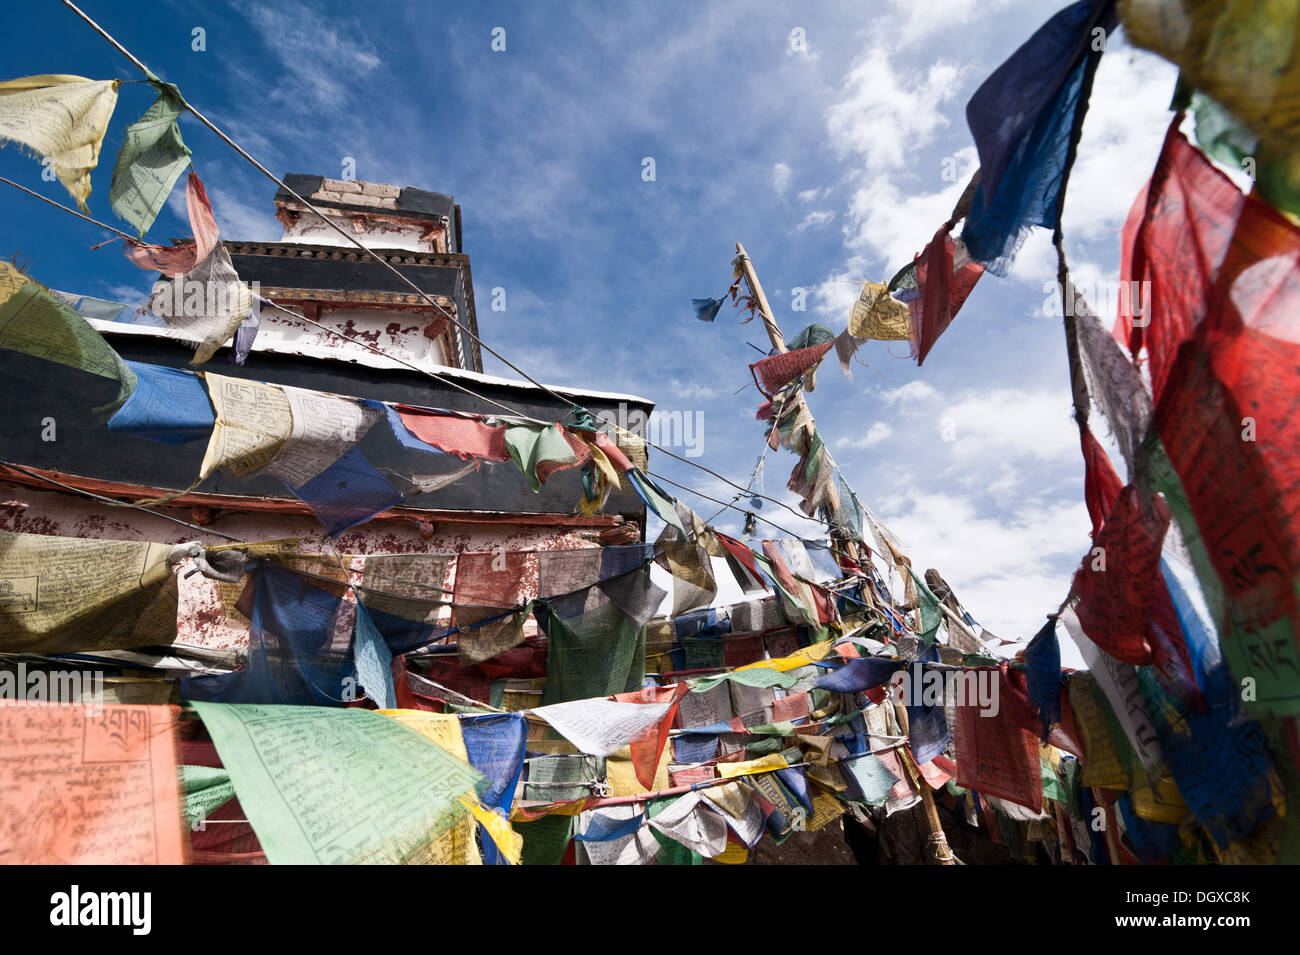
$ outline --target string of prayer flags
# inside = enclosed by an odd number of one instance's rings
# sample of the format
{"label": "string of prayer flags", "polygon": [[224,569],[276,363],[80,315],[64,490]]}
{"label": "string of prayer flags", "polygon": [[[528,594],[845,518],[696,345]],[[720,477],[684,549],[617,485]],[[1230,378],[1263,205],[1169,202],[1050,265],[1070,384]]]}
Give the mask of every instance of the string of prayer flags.
{"label": "string of prayer flags", "polygon": [[468,812],[460,797],[474,794],[486,781],[470,765],[415,731],[386,716],[362,709],[300,706],[235,706],[195,701],[194,706],[209,733],[271,864],[353,864],[367,862],[406,864],[434,861],[436,843]]}
{"label": "string of prayer flags", "polygon": [[177,120],[185,106],[178,88],[149,74],[148,78],[159,96],[141,118],[125,130],[115,165],[110,190],[110,201],[115,212],[134,226],[140,238],[149,230],[181,174],[189,164],[191,152],[182,140]]}
{"label": "string of prayer flags", "polygon": [[970,259],[964,246],[953,242],[950,223],[941,227],[927,246],[914,261],[918,294],[909,304],[911,317],[913,350],[919,367],[939,337],[948,327],[985,270],[981,264]]}
{"label": "string of prayer flags", "polygon": [[[161,272],[166,276],[179,277],[191,272],[201,262],[207,259],[217,245],[219,232],[205,188],[196,173],[191,171],[187,179],[186,204],[193,240],[170,246],[154,245],[132,240],[127,241],[123,251],[126,257],[139,268]],[[180,311],[181,306],[177,305],[176,310]]]}
{"label": "string of prayer flags", "polygon": [[115,400],[97,411],[113,411],[129,397],[136,384],[135,374],[97,331],[76,311],[51,296],[39,285],[8,262],[0,261],[0,347],[57,363],[119,382],[119,389]]}
{"label": "string of prayer flags", "polygon": [[120,81],[94,81],[76,75],[36,75],[0,82],[0,143],[11,141],[19,143],[50,162],[56,176],[76,201],[78,208],[87,212],[86,200],[91,192],[90,173],[96,168],[104,136],[116,105]]}

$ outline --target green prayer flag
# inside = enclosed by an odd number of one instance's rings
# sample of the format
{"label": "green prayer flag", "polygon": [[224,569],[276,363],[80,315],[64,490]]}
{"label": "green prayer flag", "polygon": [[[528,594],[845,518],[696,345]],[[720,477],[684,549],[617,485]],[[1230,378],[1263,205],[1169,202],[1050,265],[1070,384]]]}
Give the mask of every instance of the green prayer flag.
{"label": "green prayer flag", "polygon": [[917,576],[910,564],[905,564],[907,570],[916,585],[918,600],[918,608],[920,615],[920,631],[919,635],[922,647],[927,647],[933,644],[939,627],[943,620],[943,615],[938,600],[926,584],[923,579]]}
{"label": "green prayer flag", "polygon": [[537,618],[548,638],[547,679],[542,705],[611,696],[617,693],[640,691],[644,682],[645,652],[645,631],[636,629],[618,607],[611,602],[605,602],[575,617],[561,619],[552,609],[541,613]]}
{"label": "green prayer flag", "polygon": [[525,866],[538,865],[560,865],[572,836],[573,816],[552,814],[533,821],[513,823],[515,830],[523,839],[521,864]]}
{"label": "green prayer flag", "polygon": [[199,824],[214,811],[235,797],[235,792],[228,773],[225,769],[200,766],[181,765],[182,781],[185,788],[185,812],[192,825]]}
{"label": "green prayer flag", "polygon": [[1300,162],[1289,152],[1279,153],[1262,142],[1255,132],[1242,124],[1214,99],[1198,91],[1191,96],[1190,107],[1195,116],[1195,134],[1197,142],[1206,153],[1224,165],[1247,172],[1251,177],[1259,194],[1280,211],[1300,216]]}
{"label": "green prayer flag", "polygon": [[191,150],[184,145],[176,120],[184,108],[178,88],[150,76],[150,81],[159,93],[158,97],[138,121],[127,128],[115,164],[110,190],[110,199],[113,210],[122,218],[131,223],[142,238],[152,225],[177,180],[190,163]]}
{"label": "green prayer flag", "polygon": [[196,702],[192,703],[212,739],[248,818],[271,864],[417,863],[431,860],[433,844],[468,811],[458,800],[486,788],[487,780],[470,766],[415,731],[379,713],[353,708]]}
{"label": "green prayer flag", "polygon": [[794,670],[781,672],[769,667],[754,667],[688,681],[691,687],[691,692],[698,693],[707,692],[723,682],[730,681],[752,688],[763,688],[780,687],[788,690],[801,680],[800,674]]}
{"label": "green prayer flag", "polygon": [[538,474],[539,466],[545,464],[569,464],[577,462],[577,457],[558,424],[545,427],[533,425],[508,425],[505,430],[505,443],[510,457],[520,469],[533,492],[538,492],[546,476]]}
{"label": "green prayer flag", "polygon": [[0,347],[58,363],[121,382],[118,394],[113,403],[97,411],[116,410],[135,389],[136,376],[100,334],[76,311],[52,297],[7,262],[0,262],[0,299],[8,290],[13,292],[0,305]]}

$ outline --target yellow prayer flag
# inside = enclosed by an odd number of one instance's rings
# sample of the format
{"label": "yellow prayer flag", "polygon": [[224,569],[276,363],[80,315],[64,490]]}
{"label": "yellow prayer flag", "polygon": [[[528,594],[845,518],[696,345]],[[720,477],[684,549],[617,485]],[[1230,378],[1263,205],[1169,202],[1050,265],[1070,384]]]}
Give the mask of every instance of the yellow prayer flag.
{"label": "yellow prayer flag", "polygon": [[90,173],[97,165],[102,141],[116,104],[119,81],[94,81],[76,75],[38,75],[0,82],[0,142],[10,140],[21,144],[51,162],[54,172],[75,199],[79,208],[86,210],[86,201],[91,191]]}
{"label": "yellow prayer flag", "polygon": [[754,760],[733,763],[721,762],[715,764],[720,778],[734,778],[740,776],[773,771],[786,768],[788,764],[782,755],[778,753],[771,753]]}
{"label": "yellow prayer flag", "polygon": [[1260,135],[1261,144],[1279,148],[1278,155],[1289,155],[1288,145],[1300,141],[1300,59],[1295,55],[1300,24],[1300,3],[1295,0],[1121,0],[1119,10],[1127,38],[1134,44],[1156,52],[1180,67],[1185,82],[1211,96]]}
{"label": "yellow prayer flag", "polygon": [[821,642],[813,644],[785,657],[760,661],[737,668],[736,671],[763,668],[772,669],[783,672],[812,664],[825,658],[831,650],[832,640],[828,639]]}

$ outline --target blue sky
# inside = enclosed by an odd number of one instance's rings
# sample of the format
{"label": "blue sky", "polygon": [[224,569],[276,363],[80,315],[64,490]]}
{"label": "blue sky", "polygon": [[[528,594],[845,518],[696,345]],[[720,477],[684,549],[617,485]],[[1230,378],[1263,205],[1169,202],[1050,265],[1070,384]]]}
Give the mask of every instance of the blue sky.
{"label": "blue sky", "polygon": [[[356,178],[451,193],[462,204],[483,338],[543,381],[644,395],[664,409],[703,414],[702,463],[744,484],[763,445],[748,366],[768,346],[759,323],[743,326],[728,305],[712,326],[695,321],[689,299],[723,294],[736,241],[746,244],[787,338],[814,321],[842,330],[859,280],[884,280],[919,251],[950,211],[976,160],[963,108],[978,84],[1063,3],[1043,0],[886,0],[805,6],[708,2],[640,4],[498,3],[119,3],[87,0],[83,8],[273,171],[340,175],[345,157],[354,158]],[[1089,539],[1077,433],[1071,419],[1062,328],[1043,308],[1056,266],[1045,232],[1028,242],[1009,277],[986,276],[921,370],[877,341],[864,346],[850,382],[829,359],[808,401],[835,458],[858,493],[904,542],[917,567],[937,566],[978,620],[1007,638],[1029,638],[1064,596]],[[1102,62],[1066,206],[1067,251],[1080,284],[1115,279],[1122,219],[1157,158],[1175,78],[1174,67],[1115,38]],[[145,299],[151,278],[133,267],[92,227],[8,189],[0,190],[5,256],[19,252],[34,276],[54,287],[135,302]],[[0,47],[7,77],[50,72],[137,79],[130,65],[56,1],[13,8]],[[278,239],[271,184],[193,119],[181,119],[226,239]],[[112,222],[107,189],[122,132],[152,101],[147,84],[124,85],[89,202],[93,215]],[[0,151],[0,173],[65,202],[61,185],[41,181],[39,163],[12,148]],[[661,457],[652,467],[716,497],[733,494],[722,482]],[[766,457],[765,491],[781,499],[795,458],[784,450]],[[182,203],[172,202],[149,235],[156,241],[187,234]],[[811,536],[817,528],[768,503],[760,513]],[[506,311],[489,309],[494,286],[506,289]],[[806,311],[790,308],[795,288],[808,289]],[[192,50],[193,28],[205,29],[206,51]],[[644,158],[654,158],[655,182],[642,181]],[[505,28],[505,52],[491,49],[496,27]],[[717,507],[683,495],[706,518]],[[735,513],[715,523],[737,533]],[[486,355],[488,372],[507,372]]]}

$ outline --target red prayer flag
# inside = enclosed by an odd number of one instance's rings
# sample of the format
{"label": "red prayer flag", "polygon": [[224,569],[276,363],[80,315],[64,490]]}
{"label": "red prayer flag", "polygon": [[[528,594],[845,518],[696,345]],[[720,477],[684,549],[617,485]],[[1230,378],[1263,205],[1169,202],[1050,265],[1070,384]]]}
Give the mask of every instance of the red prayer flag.
{"label": "red prayer flag", "polygon": [[685,682],[668,686],[647,688],[637,691],[612,695],[611,700],[635,703],[672,703],[662,720],[650,727],[630,743],[633,764],[638,781],[648,789],[653,789],[655,775],[672,726],[676,717],[680,698],[691,689]]}
{"label": "red prayer flag", "polygon": [[511,460],[505,442],[505,426],[489,426],[479,419],[401,404],[395,404],[403,424],[416,437],[441,451],[465,459],[474,459],[505,462]]}
{"label": "red prayer flag", "polygon": [[1160,574],[1159,566],[1162,544],[1171,516],[1162,499],[1144,494],[1130,484],[1123,489],[1074,580],[1074,591],[1081,596],[1075,610],[1084,631],[1102,650],[1119,660],[1136,665],[1151,663],[1151,652],[1145,636],[1155,582]]}
{"label": "red prayer flag", "polygon": [[1147,309],[1136,323],[1125,311],[1125,301],[1121,301],[1115,336],[1124,342],[1123,327],[1131,329],[1126,342],[1134,355],[1144,343],[1148,351],[1153,396],[1158,403],[1168,381],[1179,346],[1189,338],[1205,316],[1213,283],[1234,236],[1234,227],[1247,200],[1240,190],[1177,130],[1181,114],[1170,126],[1154,175],[1137,201],[1143,204],[1141,217],[1136,202],[1125,225],[1120,276],[1121,289],[1137,289]]}
{"label": "red prayer flag", "polygon": [[912,326],[913,346],[918,365],[922,365],[933,345],[950,324],[984,271],[983,264],[969,260],[959,269],[954,269],[956,247],[950,233],[951,226],[946,224],[939,229],[930,243],[915,260],[915,271],[919,294],[909,305]]}
{"label": "red prayer flag", "polygon": [[955,737],[958,784],[979,793],[1009,800],[1038,812],[1042,809],[1042,783],[1037,736],[1016,723],[1005,708],[993,715],[983,715],[979,707],[971,705],[957,706]]}
{"label": "red prayer flag", "polygon": [[1107,515],[1113,507],[1122,489],[1123,485],[1108,456],[1088,427],[1084,425],[1080,429],[1080,437],[1085,466],[1085,498],[1092,525],[1091,537],[1096,538],[1101,529]]}
{"label": "red prayer flag", "polygon": [[124,247],[124,254],[134,265],[147,270],[155,270],[174,277],[188,273],[212,251],[218,240],[218,228],[204,187],[197,174],[191,171],[187,179],[186,204],[194,241],[170,246],[152,245],[128,238]]}
{"label": "red prayer flag", "polygon": [[834,341],[823,344],[772,355],[750,365],[752,375],[761,392],[769,399],[784,386],[817,365],[834,344]]}

